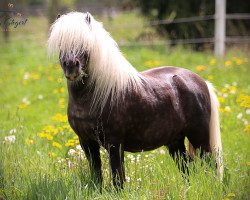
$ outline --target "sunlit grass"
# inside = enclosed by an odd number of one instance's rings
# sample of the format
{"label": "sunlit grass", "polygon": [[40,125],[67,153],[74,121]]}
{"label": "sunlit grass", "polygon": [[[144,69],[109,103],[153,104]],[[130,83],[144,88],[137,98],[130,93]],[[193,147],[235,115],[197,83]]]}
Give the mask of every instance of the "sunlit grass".
{"label": "sunlit grass", "polygon": [[[140,71],[163,65],[171,65],[183,67],[190,69],[213,83],[216,87],[221,106],[221,125],[225,170],[223,184],[218,181],[213,170],[200,159],[190,165],[190,171],[189,182],[184,180],[174,162],[169,155],[167,149],[161,148],[154,151],[134,154],[125,153],[126,182],[124,190],[117,194],[113,188],[110,177],[108,156],[105,150],[101,149],[104,181],[102,194],[95,187],[91,179],[87,161],[82,151],[79,147],[79,142],[68,125],[66,118],[67,100],[67,93],[66,84],[59,65],[56,60],[49,60],[47,56],[46,47],[47,28],[45,19],[39,19],[33,18],[30,25],[39,24],[38,29],[27,27],[18,34],[14,32],[10,43],[1,45],[0,52],[1,65],[0,70],[0,173],[0,197],[7,199],[141,199],[248,199],[250,182],[249,176],[250,164],[250,134],[249,130],[250,110],[249,93],[250,87],[249,75],[250,70],[249,61],[249,52],[242,52],[236,49],[229,51],[224,60],[215,58],[211,52],[202,53],[178,48],[170,49],[162,46],[148,48],[136,47],[131,48],[125,47],[122,50],[127,59]],[[128,37],[119,32],[119,37]],[[131,20],[129,16],[125,16],[126,20]]]}

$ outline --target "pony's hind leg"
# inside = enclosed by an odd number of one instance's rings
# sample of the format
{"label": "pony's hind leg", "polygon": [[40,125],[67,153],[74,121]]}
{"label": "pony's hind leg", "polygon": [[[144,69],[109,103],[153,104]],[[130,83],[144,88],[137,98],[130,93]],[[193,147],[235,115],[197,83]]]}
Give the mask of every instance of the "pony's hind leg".
{"label": "pony's hind leg", "polygon": [[203,159],[211,166],[212,166],[212,153],[209,140],[209,129],[208,127],[206,128],[202,128],[198,130],[194,130],[188,133],[191,133],[186,135],[189,141],[189,143],[191,143],[190,147],[192,147],[191,150],[192,157],[196,155]]}
{"label": "pony's hind leg", "polygon": [[194,152],[199,149],[200,157],[203,157],[210,154],[211,152],[211,150],[209,140],[209,130],[208,126],[207,128],[203,127],[205,128],[201,128],[198,130],[189,131],[187,135],[187,137],[189,141],[191,144],[190,146],[193,146]]}
{"label": "pony's hind leg", "polygon": [[172,158],[174,159],[178,166],[179,170],[183,172],[183,174],[188,174],[188,170],[187,165],[190,160],[190,158],[187,154],[184,142],[185,137],[182,138],[174,142],[169,145],[167,145],[169,152]]}

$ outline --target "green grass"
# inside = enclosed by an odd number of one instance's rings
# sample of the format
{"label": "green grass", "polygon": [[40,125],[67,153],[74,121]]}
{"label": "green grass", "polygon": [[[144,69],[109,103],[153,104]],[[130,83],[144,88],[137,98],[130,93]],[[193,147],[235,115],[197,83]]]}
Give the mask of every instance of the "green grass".
{"label": "green grass", "polygon": [[[91,180],[87,161],[84,156],[80,159],[76,156],[69,156],[68,151],[75,148],[77,141],[62,117],[58,117],[62,122],[52,120],[53,116],[59,113],[65,116],[66,112],[67,97],[65,81],[56,60],[49,60],[46,51],[47,26],[45,18],[29,18],[29,22],[26,26],[11,32],[12,36],[11,40],[8,44],[4,44],[1,37],[0,58],[1,62],[0,73],[0,189],[0,197],[7,199],[119,199],[224,199],[249,199],[250,193],[250,146],[249,131],[243,121],[250,120],[246,112],[249,107],[249,100],[247,105],[241,106],[242,101],[247,101],[247,97],[242,97],[240,102],[235,102],[241,94],[247,94],[249,99],[250,83],[249,78],[250,71],[249,60],[249,51],[243,51],[239,49],[231,49],[223,60],[216,59],[216,63],[210,62],[214,58],[211,52],[197,53],[180,47],[172,49],[161,46],[147,48],[139,47],[124,47],[122,50],[127,59],[140,71],[160,65],[173,65],[190,69],[212,82],[216,87],[221,100],[221,125],[225,173],[224,179],[221,184],[216,178],[213,170],[199,159],[190,166],[190,183],[184,181],[176,166],[165,148],[161,148],[154,151],[136,154],[126,153],[125,158],[126,177],[130,180],[125,183],[125,189],[118,193],[113,189],[110,178],[108,156],[102,148],[102,156],[104,181],[102,194],[96,189]],[[126,14],[119,17],[112,22],[105,22],[115,39],[120,40],[132,41],[128,31],[117,34],[117,30],[110,28],[115,24],[120,24],[123,20],[129,23],[137,16]],[[38,136],[47,125],[53,125],[58,133],[46,130],[53,136],[53,141]],[[5,137],[10,135],[14,128],[16,140],[14,144],[5,141]],[[142,27],[131,31],[133,37],[143,32]],[[58,142],[63,148],[54,147],[52,142]],[[71,138],[73,147],[65,147]],[[236,117],[239,113],[243,115],[240,120]],[[201,70],[205,67],[204,71],[196,70],[199,65]]]}

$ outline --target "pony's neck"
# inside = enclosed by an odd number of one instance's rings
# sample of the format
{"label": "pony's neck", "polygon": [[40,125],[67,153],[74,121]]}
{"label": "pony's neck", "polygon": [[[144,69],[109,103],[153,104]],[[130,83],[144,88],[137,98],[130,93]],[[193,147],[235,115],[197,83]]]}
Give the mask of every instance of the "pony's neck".
{"label": "pony's neck", "polygon": [[106,104],[109,98],[111,100],[110,105],[115,104],[121,100],[126,94],[125,93],[132,90],[140,88],[142,84],[141,80],[142,78],[140,74],[136,70],[126,59],[122,54],[118,48],[117,44],[103,28],[99,27],[96,31],[95,42],[95,46],[90,53],[89,73],[90,77],[90,82],[94,83],[95,87],[93,98],[93,108],[100,107],[102,111],[102,109]]}
{"label": "pony's neck", "polygon": [[94,93],[90,91],[91,89],[92,88],[88,86],[88,80],[78,80],[80,81],[76,82],[67,81],[67,85],[68,89],[69,98],[74,101],[81,103],[83,103],[83,99],[84,100],[91,98],[91,94],[93,94]]}

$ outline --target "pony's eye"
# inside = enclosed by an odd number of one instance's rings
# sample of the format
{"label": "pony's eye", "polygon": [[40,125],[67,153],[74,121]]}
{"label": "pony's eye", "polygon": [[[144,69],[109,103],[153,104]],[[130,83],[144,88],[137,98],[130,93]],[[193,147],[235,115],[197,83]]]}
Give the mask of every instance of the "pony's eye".
{"label": "pony's eye", "polygon": [[67,62],[65,60],[63,63],[63,66],[66,66],[67,64]]}

